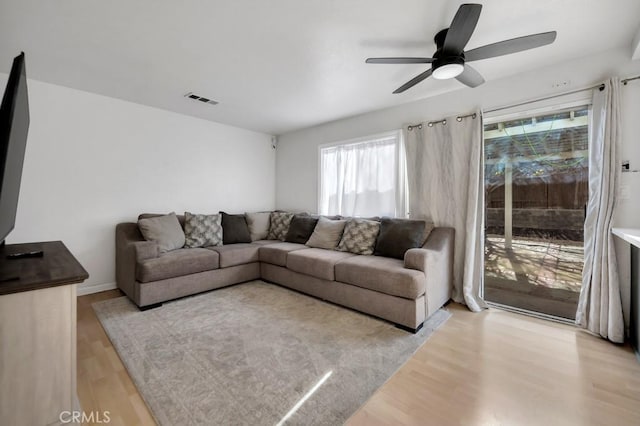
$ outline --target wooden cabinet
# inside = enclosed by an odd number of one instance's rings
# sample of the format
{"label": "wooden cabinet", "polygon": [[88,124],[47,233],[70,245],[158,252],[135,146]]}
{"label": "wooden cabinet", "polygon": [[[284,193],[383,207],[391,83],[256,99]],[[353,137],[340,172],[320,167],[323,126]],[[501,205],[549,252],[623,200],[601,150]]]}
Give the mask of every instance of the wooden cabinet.
{"label": "wooden cabinet", "polygon": [[630,282],[630,320],[629,327],[630,341],[638,359],[640,362],[640,229],[620,228],[613,228],[612,233],[630,244],[631,250],[630,261],[631,265]]}
{"label": "wooden cabinet", "polygon": [[[76,389],[76,286],[89,276],[61,241],[3,246],[0,250],[0,275],[7,280],[0,282],[0,425],[47,425],[60,423],[60,416],[63,411],[79,410]],[[8,253],[43,250],[43,257],[11,260],[5,259]]]}

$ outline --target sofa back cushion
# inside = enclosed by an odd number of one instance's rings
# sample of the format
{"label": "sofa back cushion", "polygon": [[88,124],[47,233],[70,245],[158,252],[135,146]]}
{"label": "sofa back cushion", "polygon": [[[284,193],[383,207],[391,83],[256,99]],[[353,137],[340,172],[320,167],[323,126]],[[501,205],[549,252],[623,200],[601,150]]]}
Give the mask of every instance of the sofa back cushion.
{"label": "sofa back cushion", "polygon": [[138,221],[138,226],[145,240],[156,242],[161,253],[167,252],[173,250],[184,247],[185,241],[185,234],[174,211],[170,214],[140,219]]}
{"label": "sofa back cushion", "polygon": [[314,230],[319,218],[308,215],[302,215],[298,214],[293,217],[286,235],[285,240],[287,242],[303,244],[307,242]]}
{"label": "sofa back cushion", "polygon": [[251,213],[245,213],[246,221],[249,229],[251,240],[254,241],[267,239],[269,231],[270,225],[270,212],[255,212]]}
{"label": "sofa back cushion", "polygon": [[185,235],[185,247],[190,248],[214,246],[222,245],[223,239],[222,216],[219,214],[208,215],[200,214],[193,214],[189,212],[185,212],[185,223],[184,227]]}
{"label": "sofa back cushion", "polygon": [[375,247],[374,254],[378,256],[393,257],[391,258],[403,259],[406,251],[412,248],[417,248],[423,245],[425,238],[425,231],[426,225],[425,221],[421,220],[382,218],[380,224],[380,230]]}
{"label": "sofa back cushion", "polygon": [[248,226],[244,214],[240,214],[232,215],[225,212],[219,212],[222,216],[223,241],[223,245],[239,243],[250,243],[251,239]]}
{"label": "sofa back cushion", "polygon": [[293,213],[277,211],[270,213],[270,226],[268,235],[266,239],[273,240],[277,240],[284,241],[286,237],[289,227],[294,215]]}
{"label": "sofa back cushion", "polygon": [[373,254],[374,249],[380,226],[380,222],[364,219],[352,218],[347,220],[342,237],[336,250],[350,252],[356,254],[369,255]]}
{"label": "sofa back cushion", "polygon": [[325,217],[320,217],[314,229],[312,234],[306,243],[306,245],[310,247],[334,250],[340,242],[347,220],[332,220]]}

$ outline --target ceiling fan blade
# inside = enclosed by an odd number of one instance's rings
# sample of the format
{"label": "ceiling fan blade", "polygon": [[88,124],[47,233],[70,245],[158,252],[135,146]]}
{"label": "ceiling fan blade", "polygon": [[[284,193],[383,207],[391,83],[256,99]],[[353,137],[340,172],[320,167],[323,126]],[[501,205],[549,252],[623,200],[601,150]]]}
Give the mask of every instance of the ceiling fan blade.
{"label": "ceiling fan blade", "polygon": [[469,65],[465,64],[463,72],[455,78],[458,80],[458,81],[472,88],[476,87],[484,83],[485,81],[481,74],[475,69]]}
{"label": "ceiling fan blade", "polygon": [[556,31],[535,34],[498,42],[473,49],[465,53],[465,61],[475,61],[500,56],[514,53],[539,47],[553,43],[557,35]]}
{"label": "ceiling fan blade", "polygon": [[433,62],[434,58],[424,58],[402,57],[392,57],[390,58],[370,58],[366,59],[366,63],[377,64],[416,64],[429,63]]}
{"label": "ceiling fan blade", "polygon": [[459,8],[447,32],[443,45],[444,52],[451,52],[455,54],[461,53],[471,37],[479,19],[482,8],[481,4],[462,4]]}
{"label": "ceiling fan blade", "polygon": [[428,69],[428,70],[420,74],[409,81],[394,91],[393,94],[398,94],[403,92],[424,80],[429,77],[432,73],[432,69]]}

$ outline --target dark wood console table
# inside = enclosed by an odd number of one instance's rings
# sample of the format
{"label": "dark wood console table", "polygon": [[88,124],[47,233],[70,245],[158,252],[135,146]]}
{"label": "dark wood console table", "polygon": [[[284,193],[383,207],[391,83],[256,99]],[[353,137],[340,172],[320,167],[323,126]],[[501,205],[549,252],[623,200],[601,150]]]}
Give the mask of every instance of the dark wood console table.
{"label": "dark wood console table", "polygon": [[[76,286],[89,277],[87,272],[61,241],[6,245],[0,248],[0,338],[0,347],[9,348],[0,352],[0,424],[12,425],[59,424],[61,412],[79,410],[76,388]],[[8,254],[43,250],[43,257],[7,259]]]}

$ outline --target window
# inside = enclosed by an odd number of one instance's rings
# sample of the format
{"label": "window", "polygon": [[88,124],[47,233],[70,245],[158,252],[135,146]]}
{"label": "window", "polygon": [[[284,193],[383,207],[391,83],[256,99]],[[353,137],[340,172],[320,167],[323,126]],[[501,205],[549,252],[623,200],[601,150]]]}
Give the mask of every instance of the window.
{"label": "window", "polygon": [[363,216],[380,216],[403,217],[406,212],[406,175],[401,130],[392,132],[320,147],[319,212],[326,215]]}

